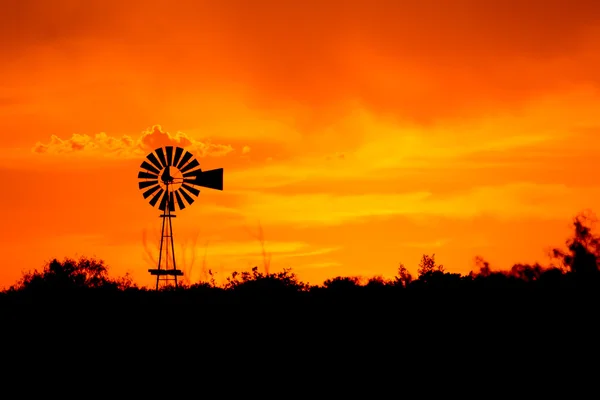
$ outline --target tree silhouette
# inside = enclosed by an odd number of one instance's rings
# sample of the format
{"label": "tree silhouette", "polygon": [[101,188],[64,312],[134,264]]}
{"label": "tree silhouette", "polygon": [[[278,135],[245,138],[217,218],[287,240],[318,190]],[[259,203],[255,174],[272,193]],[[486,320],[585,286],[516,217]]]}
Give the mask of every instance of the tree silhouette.
{"label": "tree silhouette", "polygon": [[398,270],[398,274],[394,279],[394,283],[398,286],[405,288],[413,281],[413,277],[404,265],[404,264],[400,263]]}
{"label": "tree silhouette", "polygon": [[480,270],[476,273],[472,273],[474,272],[472,270],[468,275],[472,277],[477,276],[487,277],[488,276],[492,273],[491,271],[489,262],[487,262],[484,258],[480,256],[476,256],[475,259],[475,263],[476,267]]}
{"label": "tree silhouette", "polygon": [[56,259],[51,260],[42,271],[36,271],[25,273],[22,278],[13,288],[15,290],[21,290],[40,289],[63,290],[75,288],[84,288],[119,287],[125,288],[133,285],[132,281],[126,277],[121,280],[121,284],[114,281],[109,278],[107,269],[103,261],[83,257],[76,261],[70,258],[66,258],[61,262]]}
{"label": "tree silhouette", "polygon": [[592,214],[581,213],[573,219],[574,236],[566,241],[568,251],[565,252],[557,248],[553,249],[553,257],[561,262],[561,267],[573,273],[581,280],[597,280],[599,271],[598,264],[598,259],[600,256],[600,238],[592,234],[592,229],[597,221],[596,217]]}
{"label": "tree silhouette", "polygon": [[438,272],[444,272],[444,266],[436,264],[435,257],[435,253],[430,256],[424,253],[421,260],[419,264],[418,275],[421,276],[427,275],[437,271]]}

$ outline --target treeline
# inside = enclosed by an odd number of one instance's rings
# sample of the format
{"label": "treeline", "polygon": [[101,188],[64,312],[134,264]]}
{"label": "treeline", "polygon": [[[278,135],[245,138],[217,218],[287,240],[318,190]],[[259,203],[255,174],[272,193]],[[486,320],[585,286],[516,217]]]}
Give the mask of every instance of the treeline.
{"label": "treeline", "polygon": [[566,250],[553,249],[554,262],[548,266],[523,264],[517,264],[505,271],[492,270],[487,262],[481,257],[476,258],[477,270],[465,275],[445,271],[444,266],[438,263],[433,255],[424,254],[418,266],[417,275],[413,276],[402,263],[393,279],[374,277],[365,280],[358,277],[338,277],[327,280],[320,285],[310,285],[301,281],[291,269],[270,273],[262,273],[255,267],[251,271],[235,272],[228,277],[225,284],[219,285],[212,281],[188,285],[180,284],[178,288],[166,288],[156,291],[152,288],[138,287],[129,275],[113,278],[102,260],[91,258],[52,260],[43,270],[24,273],[20,280],[0,295],[1,300],[12,302],[50,301],[54,299],[86,299],[102,301],[114,300],[140,302],[157,301],[161,299],[190,300],[217,304],[221,302],[228,303],[281,300],[306,302],[315,301],[391,301],[424,295],[428,298],[437,298],[441,295],[455,299],[464,298],[499,296],[505,299],[514,299],[524,295],[544,293],[595,293],[600,286],[600,269],[598,263],[600,255],[600,239],[592,231],[593,218],[580,214],[573,221],[574,235],[566,241]]}

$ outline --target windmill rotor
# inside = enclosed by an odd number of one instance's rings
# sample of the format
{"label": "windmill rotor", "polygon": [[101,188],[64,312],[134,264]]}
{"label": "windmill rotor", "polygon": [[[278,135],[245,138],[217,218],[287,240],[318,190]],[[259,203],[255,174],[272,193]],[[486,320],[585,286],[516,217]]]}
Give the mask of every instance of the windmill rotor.
{"label": "windmill rotor", "polygon": [[198,186],[218,190],[223,190],[223,168],[204,171],[200,168],[200,164],[192,153],[180,147],[170,146],[164,146],[156,149],[148,154],[140,166],[138,187],[142,192],[144,199],[148,199],[150,205],[154,207],[158,205],[159,210],[164,212],[167,208],[171,211],[182,210],[192,204],[200,193]]}

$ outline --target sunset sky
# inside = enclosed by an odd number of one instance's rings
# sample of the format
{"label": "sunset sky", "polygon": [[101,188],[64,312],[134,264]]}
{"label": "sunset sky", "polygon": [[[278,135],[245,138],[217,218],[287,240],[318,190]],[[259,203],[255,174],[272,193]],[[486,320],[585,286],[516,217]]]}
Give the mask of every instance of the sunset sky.
{"label": "sunset sky", "polygon": [[2,226],[0,287],[14,284],[23,270],[40,269],[51,258],[89,256],[104,259],[114,276],[130,272],[139,285],[151,285],[149,252],[158,256],[159,211],[148,204],[137,187],[139,166],[148,152],[165,144],[184,146],[195,154],[203,169],[224,168],[224,191],[202,190],[194,205],[178,213],[173,223],[179,266],[192,283],[205,278],[203,267],[217,272],[217,283],[230,273],[262,265],[260,226],[271,258],[271,273],[290,267],[304,280],[316,285],[333,276],[394,276],[401,261],[414,275],[422,253],[433,254],[448,272],[469,273],[478,254],[490,262],[493,269],[506,269],[518,261],[548,263],[547,248],[565,244],[573,216],[586,209],[597,211],[600,193],[600,2],[593,0],[307,0],[303,1],[227,0],[195,1],[87,0],[4,0],[0,26],[0,113],[2,128],[0,159]]}

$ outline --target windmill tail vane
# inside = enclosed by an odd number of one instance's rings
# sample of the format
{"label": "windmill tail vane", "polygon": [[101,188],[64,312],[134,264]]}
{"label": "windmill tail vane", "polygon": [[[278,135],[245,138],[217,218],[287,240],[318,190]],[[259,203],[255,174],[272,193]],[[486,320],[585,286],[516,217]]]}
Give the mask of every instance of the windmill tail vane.
{"label": "windmill tail vane", "polygon": [[195,185],[213,189],[218,190],[223,190],[223,168],[216,169],[205,171],[200,171],[196,174],[194,178],[190,183]]}

